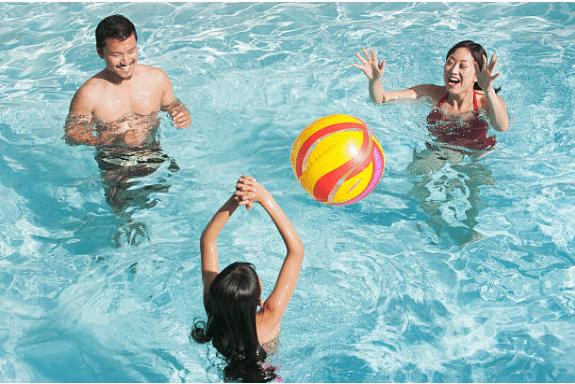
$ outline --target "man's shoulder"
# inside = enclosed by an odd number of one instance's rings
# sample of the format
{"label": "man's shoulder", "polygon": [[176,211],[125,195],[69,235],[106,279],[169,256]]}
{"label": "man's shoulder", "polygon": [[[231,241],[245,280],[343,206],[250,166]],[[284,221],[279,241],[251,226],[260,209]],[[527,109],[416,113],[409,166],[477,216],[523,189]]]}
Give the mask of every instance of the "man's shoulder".
{"label": "man's shoulder", "polygon": [[145,75],[148,76],[152,75],[153,76],[164,77],[168,77],[167,76],[166,72],[162,69],[158,67],[154,67],[149,65],[143,64],[138,63],[137,65],[140,73]]}
{"label": "man's shoulder", "polygon": [[102,77],[100,73],[90,78],[82,84],[76,92],[71,102],[70,112],[77,113],[87,113],[91,112],[96,101],[101,99],[103,93],[105,93],[107,86],[107,82]]}
{"label": "man's shoulder", "polygon": [[104,91],[109,84],[109,82],[102,75],[102,71],[87,80],[82,84],[78,90],[78,93],[89,93],[100,92]]}
{"label": "man's shoulder", "polygon": [[159,89],[166,89],[170,83],[169,77],[164,70],[160,68],[142,64],[138,64],[137,81],[139,83],[144,83],[146,87],[153,86]]}

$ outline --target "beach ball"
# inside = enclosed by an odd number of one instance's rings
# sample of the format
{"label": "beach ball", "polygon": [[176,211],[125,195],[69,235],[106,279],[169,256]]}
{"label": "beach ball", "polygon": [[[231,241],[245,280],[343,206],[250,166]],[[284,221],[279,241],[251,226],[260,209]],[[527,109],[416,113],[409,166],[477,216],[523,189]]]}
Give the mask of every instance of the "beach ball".
{"label": "beach ball", "polygon": [[308,125],[297,137],[292,147],[291,158],[292,167],[297,179],[304,189],[317,201],[331,205],[347,205],[355,203],[365,197],[375,188],[383,173],[385,165],[385,155],[379,143],[373,133],[361,119],[343,114],[334,114],[319,119]]}

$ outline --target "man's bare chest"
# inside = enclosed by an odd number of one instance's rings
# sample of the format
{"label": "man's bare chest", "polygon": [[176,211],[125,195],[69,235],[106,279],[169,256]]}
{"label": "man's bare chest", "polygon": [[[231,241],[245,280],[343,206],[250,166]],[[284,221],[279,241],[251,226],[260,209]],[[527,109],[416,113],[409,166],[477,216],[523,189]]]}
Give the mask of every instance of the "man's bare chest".
{"label": "man's bare chest", "polygon": [[113,122],[128,114],[133,113],[140,115],[149,115],[157,113],[160,109],[161,103],[161,94],[156,90],[150,87],[140,86],[134,87],[110,87],[103,92],[96,101],[96,107],[94,111],[95,116],[100,120],[107,122]]}

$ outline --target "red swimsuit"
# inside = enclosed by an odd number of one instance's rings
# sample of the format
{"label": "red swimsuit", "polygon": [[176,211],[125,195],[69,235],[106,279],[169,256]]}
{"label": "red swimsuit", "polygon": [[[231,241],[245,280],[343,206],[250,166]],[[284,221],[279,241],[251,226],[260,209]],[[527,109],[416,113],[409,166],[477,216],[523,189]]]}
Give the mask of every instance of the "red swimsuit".
{"label": "red swimsuit", "polygon": [[492,148],[496,143],[495,136],[487,136],[489,126],[488,122],[479,116],[479,108],[476,96],[475,90],[473,90],[473,118],[468,121],[454,121],[440,111],[440,108],[448,98],[447,92],[428,116],[427,121],[428,129],[431,134],[436,140],[450,144],[478,150],[483,150]]}

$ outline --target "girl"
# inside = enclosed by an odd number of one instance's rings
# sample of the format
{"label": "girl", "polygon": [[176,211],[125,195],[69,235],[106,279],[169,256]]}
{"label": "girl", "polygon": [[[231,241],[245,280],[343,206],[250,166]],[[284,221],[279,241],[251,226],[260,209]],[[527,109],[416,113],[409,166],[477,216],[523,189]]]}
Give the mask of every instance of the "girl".
{"label": "girl", "polygon": [[[201,236],[201,259],[204,290],[204,303],[208,318],[207,323],[197,321],[191,334],[192,338],[199,343],[211,342],[228,364],[224,370],[224,379],[232,381],[257,382],[266,382],[276,378],[273,367],[266,367],[262,365],[268,353],[274,353],[277,347],[282,318],[295,289],[304,255],[304,247],[292,224],[269,192],[253,178],[245,175],[239,178],[234,193],[215,214],[204,230]],[[254,203],[259,203],[268,213],[283,239],[287,249],[287,254],[274,287],[269,297],[262,304],[261,295],[262,286],[254,267],[248,263],[233,263],[220,272],[217,248],[217,237],[238,206],[243,205],[250,211]]]}

